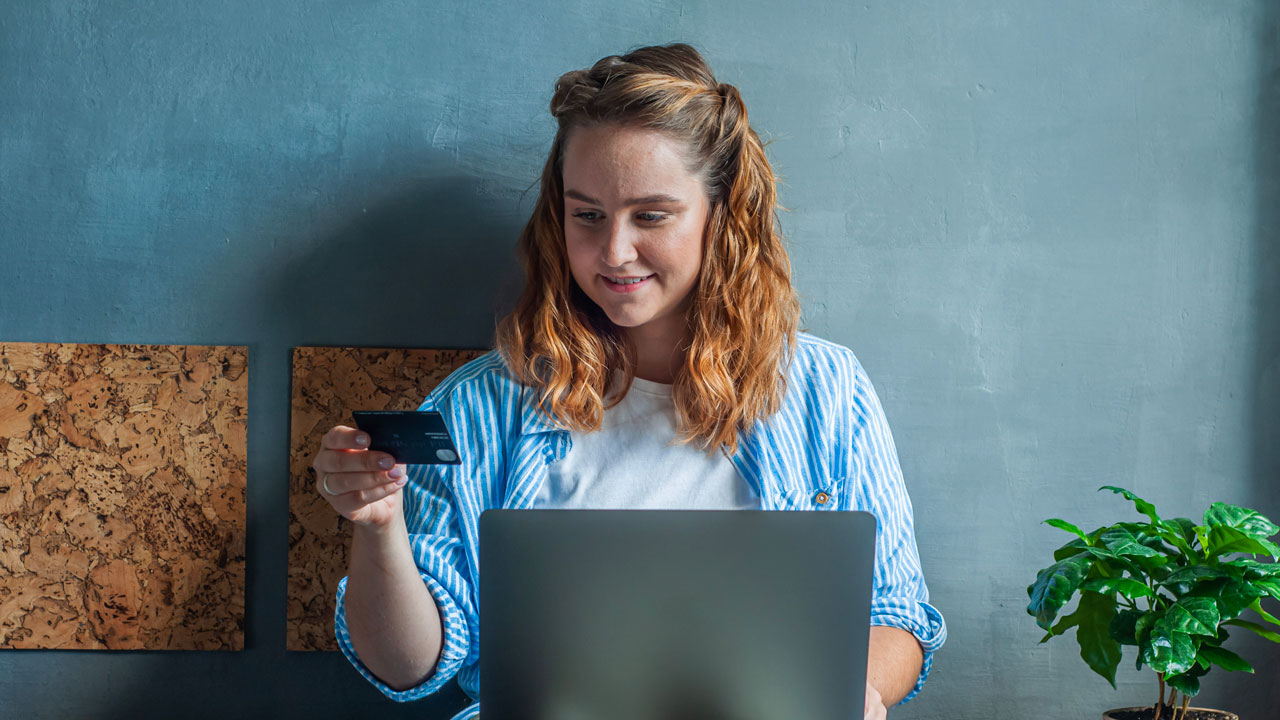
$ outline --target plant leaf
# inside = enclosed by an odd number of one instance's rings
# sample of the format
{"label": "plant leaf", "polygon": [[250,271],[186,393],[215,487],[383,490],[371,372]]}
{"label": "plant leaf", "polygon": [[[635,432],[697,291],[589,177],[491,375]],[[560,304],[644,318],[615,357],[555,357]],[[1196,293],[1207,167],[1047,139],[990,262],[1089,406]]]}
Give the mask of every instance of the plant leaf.
{"label": "plant leaf", "polygon": [[1204,514],[1204,524],[1211,526],[1228,526],[1238,530],[1251,538],[1265,540],[1280,532],[1280,527],[1254,510],[1220,502],[1214,502]]}
{"label": "plant leaf", "polygon": [[1118,556],[1155,557],[1163,555],[1158,551],[1140,543],[1137,538],[1129,531],[1123,528],[1114,528],[1103,533],[1100,539],[1104,546]]}
{"label": "plant leaf", "polygon": [[1121,558],[1105,546],[1087,546],[1082,548],[1085,552],[1100,559],[1109,560],[1117,560]]}
{"label": "plant leaf", "polygon": [[1114,599],[1091,591],[1083,591],[1076,614],[1081,616],[1077,630],[1081,658],[1097,673],[1106,679],[1115,688],[1115,673],[1122,655],[1120,644],[1110,636],[1109,631],[1112,620],[1116,614],[1116,607]]}
{"label": "plant leaf", "polygon": [[1138,645],[1136,629],[1137,622],[1145,613],[1139,610],[1125,609],[1116,613],[1112,620],[1108,629],[1112,639],[1123,645]]}
{"label": "plant leaf", "polygon": [[1155,594],[1146,584],[1130,578],[1100,578],[1082,583],[1081,589],[1092,591],[1105,595],[1113,595],[1116,591],[1131,600],[1141,597],[1151,597]]}
{"label": "plant leaf", "polygon": [[1193,530],[1202,550],[1206,553],[1208,552],[1209,542],[1209,526],[1198,525],[1193,527]]}
{"label": "plant leaf", "polygon": [[1259,615],[1263,619],[1268,622],[1275,625],[1280,625],[1280,620],[1270,614],[1261,607],[1260,598],[1253,601],[1249,606],[1249,608]]}
{"label": "plant leaf", "polygon": [[1168,675],[1176,675],[1187,671],[1193,666],[1196,653],[1196,646],[1190,635],[1173,629],[1166,620],[1161,619],[1151,628],[1150,645],[1146,659],[1147,664],[1158,673],[1162,672]]}
{"label": "plant leaf", "polygon": [[1160,526],[1177,533],[1186,543],[1190,543],[1195,537],[1194,529],[1195,524],[1191,519],[1178,517],[1180,518],[1165,519],[1160,522]]}
{"label": "plant leaf", "polygon": [[1193,553],[1191,545],[1195,537],[1194,524],[1186,518],[1178,518],[1173,520],[1162,520],[1160,526],[1162,530],[1160,537],[1180,551],[1184,555],[1190,557]]}
{"label": "plant leaf", "polygon": [[1273,578],[1255,580],[1253,585],[1260,590],[1265,592],[1275,599],[1280,600],[1280,579]]}
{"label": "plant leaf", "polygon": [[1220,647],[1201,645],[1199,655],[1212,663],[1217,665],[1227,671],[1242,671],[1250,673],[1254,673],[1254,668],[1242,658],[1233,652]]}
{"label": "plant leaf", "polygon": [[1220,618],[1216,602],[1212,598],[1200,597],[1184,597],[1171,606],[1165,613],[1164,620],[1173,631],[1196,635],[1215,635]]}
{"label": "plant leaf", "polygon": [[1208,565],[1189,565],[1176,570],[1158,584],[1163,585],[1186,585],[1205,580],[1230,577],[1229,573],[1217,567]]}
{"label": "plant leaf", "polygon": [[1082,540],[1087,541],[1087,537],[1085,533],[1072,523],[1056,518],[1051,518],[1043,521],[1051,526],[1077,535]]}
{"label": "plant leaf", "polygon": [[[1160,566],[1167,562],[1166,558],[1162,556],[1143,558],[1132,556],[1122,557],[1104,546],[1084,547],[1084,552],[1097,559],[1096,567],[1104,568],[1110,573],[1115,571],[1113,565],[1136,576],[1150,575]],[[1151,566],[1143,567],[1142,562]]]}
{"label": "plant leaf", "polygon": [[1168,589],[1177,597],[1189,595],[1202,596],[1206,594],[1199,591],[1203,588],[1214,588],[1221,587],[1222,583],[1232,578],[1231,569],[1224,569],[1220,566],[1206,565],[1190,565],[1179,568],[1157,582],[1157,586]]}
{"label": "plant leaf", "polygon": [[1236,560],[1223,562],[1218,566],[1230,569],[1238,569],[1244,579],[1251,580],[1274,578],[1280,579],[1280,563],[1264,563],[1248,558],[1241,558]]}
{"label": "plant leaf", "polygon": [[1218,630],[1217,635],[1212,637],[1205,637],[1201,639],[1201,647],[1211,646],[1220,647],[1229,639],[1230,635],[1229,631],[1220,623]]}
{"label": "plant leaf", "polygon": [[1208,540],[1205,545],[1209,558],[1234,553],[1259,554],[1268,555],[1273,558],[1280,558],[1280,547],[1268,540],[1255,538],[1236,528],[1223,525],[1218,525],[1209,527]]}
{"label": "plant leaf", "polygon": [[1165,680],[1166,684],[1170,685],[1188,697],[1193,697],[1198,694],[1200,687],[1199,676],[1188,672],[1180,674],[1174,674],[1166,675]]}
{"label": "plant leaf", "polygon": [[1139,537],[1139,541],[1145,544],[1157,543],[1162,539],[1164,535],[1170,532],[1161,526],[1153,524],[1149,522],[1127,522],[1121,521],[1109,527],[1114,528],[1122,528]]}
{"label": "plant leaf", "polygon": [[1261,625],[1236,618],[1224,622],[1223,624],[1236,626],[1245,628],[1273,642],[1280,643],[1280,634],[1270,630]]}
{"label": "plant leaf", "polygon": [[1059,618],[1057,623],[1051,628],[1041,640],[1040,643],[1046,642],[1053,637],[1061,635],[1070,628],[1078,626],[1081,616],[1077,608],[1077,611]]}
{"label": "plant leaf", "polygon": [[1217,604],[1220,621],[1235,618],[1248,607],[1260,595],[1260,590],[1250,583],[1232,578],[1221,578],[1198,583],[1182,597],[1205,597],[1213,599]]}
{"label": "plant leaf", "polygon": [[1136,662],[1136,669],[1141,669],[1145,658],[1153,656],[1151,645],[1151,629],[1159,619],[1155,612],[1145,612],[1136,620],[1134,634],[1139,650]]}
{"label": "plant leaf", "polygon": [[1205,549],[1210,557],[1236,553],[1245,553],[1252,554],[1265,553],[1265,546],[1256,539],[1235,528],[1225,525],[1207,526],[1208,531],[1206,536]]}
{"label": "plant leaf", "polygon": [[1086,576],[1094,561],[1091,556],[1082,554],[1062,560],[1049,567],[1039,571],[1035,583],[1027,588],[1031,600],[1027,608],[1028,613],[1036,616],[1036,622],[1042,629],[1049,630],[1058,612],[1070,599]]}
{"label": "plant leaf", "polygon": [[1054,553],[1054,558],[1055,562],[1085,552],[1088,547],[1088,543],[1079,539],[1075,539],[1058,548]]}
{"label": "plant leaf", "polygon": [[1220,615],[1229,619],[1237,616],[1259,596],[1260,590],[1250,583],[1233,579],[1227,581],[1216,599],[1218,601]]}
{"label": "plant leaf", "polygon": [[1122,495],[1133,502],[1137,511],[1144,514],[1149,517],[1152,523],[1156,525],[1160,525],[1161,521],[1153,505],[1125,489],[1113,486],[1102,486],[1099,490],[1108,490]]}

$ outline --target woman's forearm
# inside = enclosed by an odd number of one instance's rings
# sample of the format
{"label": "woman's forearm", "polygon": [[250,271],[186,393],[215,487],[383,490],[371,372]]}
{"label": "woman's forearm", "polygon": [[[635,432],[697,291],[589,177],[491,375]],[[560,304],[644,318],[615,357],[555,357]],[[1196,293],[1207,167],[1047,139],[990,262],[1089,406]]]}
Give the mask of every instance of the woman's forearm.
{"label": "woman's forearm", "polygon": [[891,707],[901,701],[915,687],[923,662],[923,652],[914,635],[902,629],[886,626],[871,626],[870,636],[867,680],[880,692],[885,707]]}
{"label": "woman's forearm", "polygon": [[413,558],[403,518],[397,518],[389,527],[379,528],[356,525],[353,534],[345,598],[347,628],[357,655],[370,671],[393,689],[400,690],[411,688],[426,680],[433,671],[441,652],[443,631],[437,606],[423,582]]}

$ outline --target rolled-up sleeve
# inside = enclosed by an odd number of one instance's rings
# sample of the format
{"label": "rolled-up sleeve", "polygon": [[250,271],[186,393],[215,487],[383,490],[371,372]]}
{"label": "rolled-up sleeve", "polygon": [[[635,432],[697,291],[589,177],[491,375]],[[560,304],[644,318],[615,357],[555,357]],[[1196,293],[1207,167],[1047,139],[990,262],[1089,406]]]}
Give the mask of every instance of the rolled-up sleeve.
{"label": "rolled-up sleeve", "polygon": [[855,359],[854,368],[852,465],[857,484],[854,489],[856,509],[870,511],[877,519],[876,558],[870,621],[872,625],[897,627],[913,634],[923,650],[923,663],[914,688],[901,702],[907,702],[920,692],[932,667],[933,655],[945,642],[946,626],[941,613],[928,602],[929,595],[922,571],[915,537],[912,507],[903,479],[896,450],[885,415],[868,377]]}
{"label": "rolled-up sleeve", "polygon": [[[350,640],[345,609],[346,576],[338,583],[335,619],[335,635],[341,651],[362,675],[392,700],[403,702],[419,699],[437,691],[456,676],[464,666],[476,659],[470,657],[478,631],[478,615],[475,584],[472,580],[464,544],[459,536],[457,517],[446,481],[447,473],[458,471],[458,466],[434,465],[410,465],[402,499],[410,546],[420,575],[437,606],[443,627],[443,641],[440,657],[433,672],[419,686],[397,691],[373,674],[359,658]],[[420,409],[433,409],[430,398]]]}
{"label": "rolled-up sleeve", "polygon": [[433,673],[420,685],[400,691],[394,690],[370,671],[359,658],[352,645],[346,624],[345,603],[346,576],[340,580],[337,592],[337,606],[335,614],[335,633],[340,649],[361,674],[392,700],[403,702],[419,699],[437,691],[457,674],[466,661],[470,645],[470,630],[474,613],[471,591],[451,557],[461,553],[461,545],[457,540],[427,535],[411,535],[410,540],[421,577],[435,602],[441,618],[444,635],[441,654]]}

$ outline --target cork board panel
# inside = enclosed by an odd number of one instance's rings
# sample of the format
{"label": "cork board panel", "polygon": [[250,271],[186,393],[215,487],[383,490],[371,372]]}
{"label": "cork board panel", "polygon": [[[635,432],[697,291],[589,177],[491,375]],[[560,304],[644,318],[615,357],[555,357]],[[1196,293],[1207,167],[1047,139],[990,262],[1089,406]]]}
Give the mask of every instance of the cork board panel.
{"label": "cork board panel", "polygon": [[318,347],[294,348],[291,415],[290,494],[290,541],[286,640],[288,650],[337,650],[333,623],[337,583],[346,573],[351,532],[350,523],[335,512],[316,490],[314,474],[310,466],[327,431],[337,424],[352,426],[351,410],[414,410],[434,387],[457,368],[488,350],[382,349]]}
{"label": "cork board panel", "polygon": [[62,649],[241,650],[244,645],[247,348],[239,347],[0,343],[0,647]]}

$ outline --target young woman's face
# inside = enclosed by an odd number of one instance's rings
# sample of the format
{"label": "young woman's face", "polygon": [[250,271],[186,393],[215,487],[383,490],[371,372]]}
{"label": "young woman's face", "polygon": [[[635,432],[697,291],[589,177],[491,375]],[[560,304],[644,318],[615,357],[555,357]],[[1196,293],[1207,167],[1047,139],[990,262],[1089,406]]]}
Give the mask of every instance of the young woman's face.
{"label": "young woman's face", "polygon": [[710,205],[701,179],[688,171],[680,142],[653,130],[606,125],[573,129],[568,135],[563,157],[564,216],[567,253],[573,277],[584,292],[638,342],[668,344],[672,347],[685,336],[685,314],[700,272],[704,229]]}

